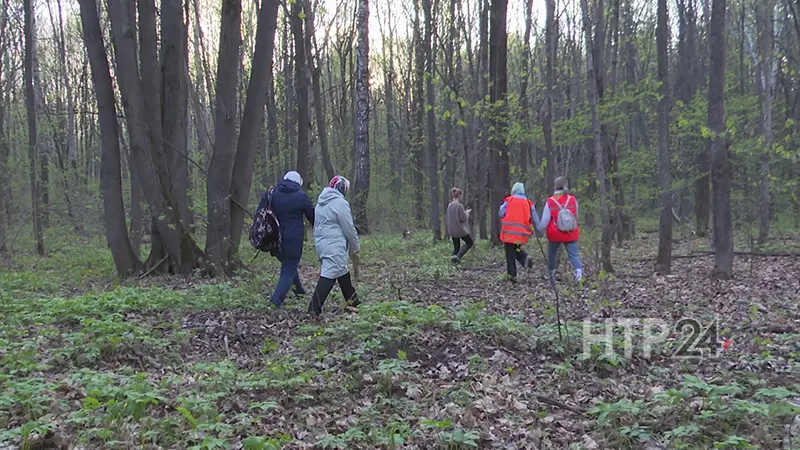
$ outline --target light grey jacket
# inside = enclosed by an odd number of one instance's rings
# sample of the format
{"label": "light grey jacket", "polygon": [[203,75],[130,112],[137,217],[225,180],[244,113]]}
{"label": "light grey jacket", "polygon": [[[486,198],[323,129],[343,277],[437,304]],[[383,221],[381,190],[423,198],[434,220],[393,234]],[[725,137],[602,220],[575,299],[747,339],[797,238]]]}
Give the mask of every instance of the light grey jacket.
{"label": "light grey jacket", "polygon": [[354,226],[349,203],[339,191],[326,186],[320,194],[315,208],[314,235],[315,246],[317,255],[321,262],[322,266],[320,275],[325,278],[336,279],[348,273],[348,254],[350,250],[356,252],[360,251],[360,243],[357,232]]}

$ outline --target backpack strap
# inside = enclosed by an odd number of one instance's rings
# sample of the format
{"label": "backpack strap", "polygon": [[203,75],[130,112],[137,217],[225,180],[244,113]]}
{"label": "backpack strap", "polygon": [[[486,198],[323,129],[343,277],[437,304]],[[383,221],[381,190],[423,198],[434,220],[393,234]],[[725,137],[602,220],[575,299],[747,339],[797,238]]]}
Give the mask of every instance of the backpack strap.
{"label": "backpack strap", "polygon": [[267,197],[268,195],[267,200],[266,209],[270,210],[271,212],[272,208],[272,202],[274,190],[274,187],[272,187],[268,190]]}
{"label": "backpack strap", "polygon": [[[559,211],[565,207],[567,206],[563,206],[557,201],[557,200],[555,196],[553,196],[551,197],[553,201],[557,206]],[[564,204],[566,205],[566,203]]]}

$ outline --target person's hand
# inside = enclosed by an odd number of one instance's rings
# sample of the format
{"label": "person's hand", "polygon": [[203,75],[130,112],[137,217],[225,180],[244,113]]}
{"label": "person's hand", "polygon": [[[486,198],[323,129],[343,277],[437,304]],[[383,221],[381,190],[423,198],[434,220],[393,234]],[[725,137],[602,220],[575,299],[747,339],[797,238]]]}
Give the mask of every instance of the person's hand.
{"label": "person's hand", "polygon": [[470,215],[472,211],[472,209],[467,209],[466,212],[467,215]]}

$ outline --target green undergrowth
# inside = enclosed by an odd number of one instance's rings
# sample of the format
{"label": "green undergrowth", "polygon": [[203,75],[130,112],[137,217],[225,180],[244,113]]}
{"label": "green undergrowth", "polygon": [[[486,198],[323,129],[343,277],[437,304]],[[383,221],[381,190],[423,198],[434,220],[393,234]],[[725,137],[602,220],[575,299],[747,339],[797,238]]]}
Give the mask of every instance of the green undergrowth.
{"label": "green undergrowth", "polygon": [[[397,293],[421,283],[477,282],[449,262],[450,242],[431,245],[428,235],[365,237],[361,260],[368,277],[357,282],[364,301],[357,310],[332,311],[341,294],[334,293],[326,306],[326,319],[317,323],[304,316],[305,300],[287,302],[287,311],[275,312],[266,298],[276,279],[277,262],[265,256],[255,260],[248,275],[224,282],[194,279],[115,280],[106,252],[65,246],[49,260],[28,259],[0,275],[0,442],[31,446],[54,434],[85,448],[293,449],[298,448],[363,449],[435,448],[448,449],[490,448],[489,435],[537,429],[541,440],[554,448],[565,448],[563,430],[547,424],[553,408],[530,398],[533,390],[556,397],[566,387],[597,385],[594,399],[584,400],[585,415],[555,421],[573,420],[603,448],[640,448],[651,444],[671,448],[777,448],[784,436],[783,429],[800,410],[791,403],[800,390],[792,371],[800,369],[800,338],[795,333],[756,341],[731,364],[703,373],[703,362],[676,363],[669,358],[676,345],[673,339],[654,347],[649,360],[637,352],[627,356],[624,330],[614,329],[610,347],[598,341],[584,345],[584,322],[575,321],[558,327],[554,306],[543,297],[531,294],[532,314],[510,309],[499,313],[490,297],[452,303],[414,302]],[[481,242],[462,265],[502,265],[502,255]],[[613,313],[623,307],[615,302],[602,303],[598,298],[587,298],[587,311]],[[649,388],[626,395],[608,395],[610,387],[633,381]],[[575,449],[587,441],[579,435],[567,439]],[[597,278],[588,289],[602,291],[604,280]],[[756,373],[762,369],[778,377],[768,381]],[[313,264],[313,250],[306,249],[304,264]],[[597,336],[605,327],[599,320],[590,331]],[[644,337],[635,328],[631,335],[636,343]],[[575,287],[564,290],[564,295],[577,298]]]}

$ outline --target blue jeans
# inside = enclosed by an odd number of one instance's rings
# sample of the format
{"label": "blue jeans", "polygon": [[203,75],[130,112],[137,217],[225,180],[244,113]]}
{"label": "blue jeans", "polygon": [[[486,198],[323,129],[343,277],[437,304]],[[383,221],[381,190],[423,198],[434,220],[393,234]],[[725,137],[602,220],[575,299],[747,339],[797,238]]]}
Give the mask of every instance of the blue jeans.
{"label": "blue jeans", "polygon": [[281,266],[279,279],[271,298],[272,303],[279,307],[282,305],[289,291],[293,286],[295,294],[302,295],[305,293],[298,274],[299,258],[280,258]]}
{"label": "blue jeans", "polygon": [[[576,240],[572,242],[564,243],[563,244],[566,248],[569,259],[575,269],[582,269],[581,261],[578,252],[578,245]],[[556,270],[558,254],[560,250],[562,243],[557,242],[549,242],[548,247],[548,268],[551,272]]]}

